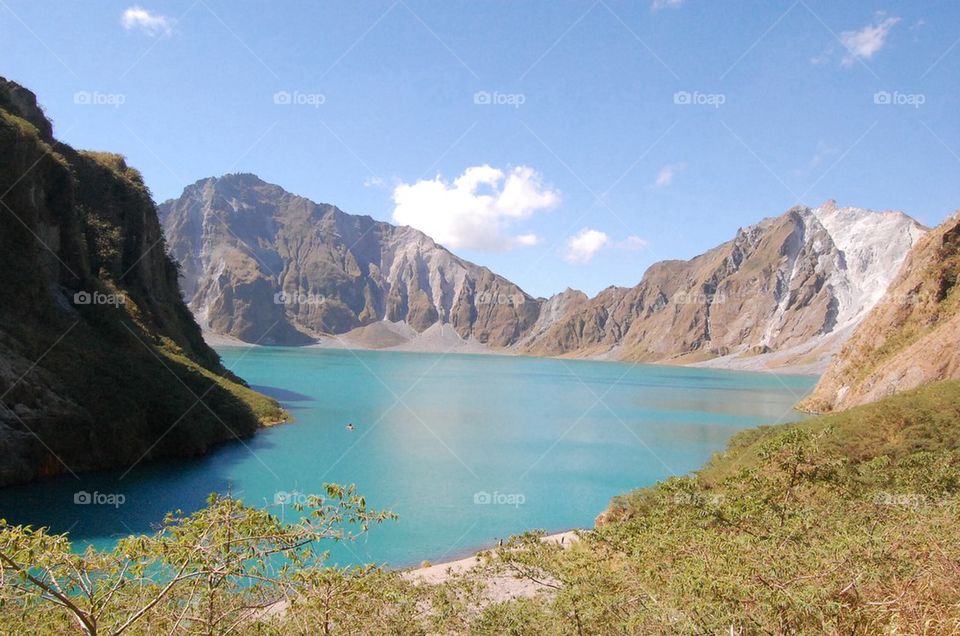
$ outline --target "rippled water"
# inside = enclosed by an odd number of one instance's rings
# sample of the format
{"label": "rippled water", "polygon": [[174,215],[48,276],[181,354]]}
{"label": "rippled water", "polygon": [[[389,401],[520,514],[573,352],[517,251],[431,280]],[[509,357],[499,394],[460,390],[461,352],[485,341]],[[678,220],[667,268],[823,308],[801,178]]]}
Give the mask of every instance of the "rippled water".
{"label": "rippled water", "polygon": [[[211,491],[232,492],[251,504],[267,506],[289,519],[294,513],[288,505],[276,504],[320,491],[324,482],[355,483],[372,507],[394,510],[401,519],[374,528],[355,543],[333,546],[333,558],[339,563],[374,562],[400,566],[455,557],[526,529],[541,528],[550,531],[589,526],[613,495],[697,468],[739,429],[800,417],[790,407],[812,387],[816,378],[616,363],[528,358],[310,349],[222,347],[224,363],[259,389],[278,398],[297,419],[294,423],[265,430],[252,439],[226,445],[198,460],[155,463],[138,467],[121,480],[122,470],[56,479],[0,491],[0,515],[13,523],[31,523],[70,533],[78,544],[110,545],[119,535],[152,530],[169,509],[196,510]],[[124,503],[73,503],[77,491],[123,495]]]}

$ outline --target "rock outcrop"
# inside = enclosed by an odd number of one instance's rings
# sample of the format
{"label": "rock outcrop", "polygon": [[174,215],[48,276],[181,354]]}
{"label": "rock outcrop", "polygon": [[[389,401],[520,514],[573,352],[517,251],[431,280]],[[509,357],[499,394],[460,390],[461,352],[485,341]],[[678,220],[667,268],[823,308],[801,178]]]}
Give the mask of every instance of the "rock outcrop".
{"label": "rock outcrop", "polygon": [[688,261],[663,261],[652,266],[634,288],[609,288],[522,345],[525,352],[544,355],[605,355],[624,360],[693,363],[711,360],[714,365],[760,368],[797,363],[801,357],[818,361],[817,348],[827,342],[838,344],[836,334],[847,334],[879,300],[909,249],[924,232],[924,228],[901,212],[876,213],[856,208],[839,208],[831,201],[817,208],[797,208],[739,231],[734,239]]}
{"label": "rock outcrop", "polygon": [[925,236],[914,246],[885,295],[858,327],[811,394],[801,405],[803,409],[819,412],[842,410],[940,380],[960,378],[960,218],[959,212]]}
{"label": "rock outcrop", "polygon": [[344,213],[332,205],[317,204],[246,173],[202,180],[186,188],[180,198],[161,205],[161,214],[171,253],[181,263],[185,297],[202,327],[213,332],[263,344],[299,344],[313,341],[324,334],[340,334],[381,321],[402,322],[420,334],[435,324],[450,325],[459,337],[500,348],[512,344],[536,322],[541,304],[514,284],[484,268],[460,259],[419,231]]}
{"label": "rock outcrop", "polygon": [[30,480],[39,476],[132,464],[157,456],[199,454],[217,442],[253,434],[260,420],[283,416],[276,403],[254,393],[223,368],[216,353],[206,345],[178,290],[176,264],[167,256],[155,207],[139,174],[118,155],[77,151],[57,140],[33,93],[0,77],[0,252],[5,260],[0,291],[0,485]]}
{"label": "rock outcrop", "polygon": [[822,372],[835,352],[883,294],[904,257],[926,229],[902,213],[837,207],[832,200],[817,208],[798,207],[739,231],[734,239],[688,261],[665,261],[652,265],[635,288],[608,288],[593,298],[569,289],[548,299],[534,298],[508,280],[455,256],[421,232],[357,216],[291,194],[250,174],[205,179],[187,187],[181,197],[160,206],[171,254],[181,263],[187,300],[204,329],[250,342],[296,344],[319,341],[334,346],[447,349],[452,333],[467,346],[536,355],[586,357],[762,369],[788,366],[812,373]]}

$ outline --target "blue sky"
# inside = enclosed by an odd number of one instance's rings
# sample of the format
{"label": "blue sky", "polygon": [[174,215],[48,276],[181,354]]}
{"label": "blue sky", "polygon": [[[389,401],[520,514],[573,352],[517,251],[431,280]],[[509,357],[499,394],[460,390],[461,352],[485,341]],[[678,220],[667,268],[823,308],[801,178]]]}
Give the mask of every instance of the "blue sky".
{"label": "blue sky", "polygon": [[304,196],[378,219],[416,224],[463,256],[492,268],[535,294],[547,295],[570,286],[594,293],[610,284],[634,285],[654,260],[691,257],[733,236],[737,229],[800,204],[816,205],[831,197],[843,205],[902,210],[931,226],[960,206],[960,2],[869,2],[664,0],[502,1],[239,2],[208,0],[82,3],[0,0],[0,73],[36,91],[60,138],[77,147],[120,152],[143,173],[158,202],[178,195],[189,182],[229,172],[251,172]]}

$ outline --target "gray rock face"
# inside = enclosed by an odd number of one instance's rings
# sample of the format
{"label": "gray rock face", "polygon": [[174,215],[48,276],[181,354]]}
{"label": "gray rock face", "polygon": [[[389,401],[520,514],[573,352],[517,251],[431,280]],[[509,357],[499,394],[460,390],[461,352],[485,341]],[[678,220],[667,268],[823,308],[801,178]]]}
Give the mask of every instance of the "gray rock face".
{"label": "gray rock face", "polygon": [[163,204],[160,211],[172,255],[181,263],[184,295],[203,328],[249,342],[292,344],[311,342],[323,334],[341,334],[378,321],[404,322],[419,333],[438,322],[451,325],[462,339],[470,338],[500,348],[515,342],[537,319],[541,303],[510,282],[487,269],[458,258],[419,231],[344,213],[332,205],[317,204],[249,175],[230,175],[202,180],[186,188],[181,198]]}
{"label": "gray rock face", "polygon": [[[734,239],[688,261],[666,261],[652,265],[636,288],[610,288],[553,324],[550,328],[523,343],[525,351],[546,355],[601,355],[630,360],[699,363],[710,360],[716,366],[762,368],[791,365],[816,353],[818,346],[829,344],[833,351],[880,299],[906,255],[925,230],[911,218],[899,212],[878,213],[856,208],[839,208],[831,201],[818,208],[799,207],[739,231]],[[770,356],[777,352],[790,352],[794,355]]]}
{"label": "gray rock face", "polygon": [[896,277],[883,297],[856,328],[852,336],[824,374],[813,392],[801,405],[803,409],[819,412],[842,410],[934,382],[960,378],[960,305],[957,301],[960,290],[960,213],[956,213],[922,237],[908,254]]}
{"label": "gray rock face", "polygon": [[[882,296],[908,251],[925,229],[905,214],[838,207],[831,201],[817,208],[798,207],[739,231],[733,239],[689,261],[665,261],[652,265],[634,288],[610,287],[593,298],[569,289],[548,299],[534,299],[512,282],[457,257],[419,231],[344,213],[332,206],[317,204],[247,174],[206,179],[188,187],[180,198],[160,206],[171,254],[182,264],[184,293],[199,322],[208,330],[250,342],[297,344],[322,340],[333,346],[349,341],[365,346],[412,347],[450,341],[436,336],[437,330],[449,326],[462,341],[520,353],[702,364],[759,369],[806,364],[808,372],[819,370]],[[325,334],[349,334],[333,344]]]}

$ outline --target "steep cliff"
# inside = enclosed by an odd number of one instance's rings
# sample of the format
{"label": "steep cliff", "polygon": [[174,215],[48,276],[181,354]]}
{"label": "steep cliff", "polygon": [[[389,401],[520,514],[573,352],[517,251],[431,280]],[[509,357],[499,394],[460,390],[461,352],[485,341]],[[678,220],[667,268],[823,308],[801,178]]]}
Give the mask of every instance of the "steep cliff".
{"label": "steep cliff", "polygon": [[859,326],[801,408],[819,412],[845,409],[940,380],[960,378],[960,287],[957,283],[960,275],[960,212],[923,237],[910,252],[884,297]]}
{"label": "steep cliff", "polygon": [[171,253],[182,265],[185,298],[199,321],[208,330],[250,342],[288,344],[308,343],[324,333],[340,334],[380,321],[403,322],[418,333],[437,323],[450,325],[460,337],[501,348],[513,343],[538,319],[540,302],[489,270],[460,259],[417,230],[375,221],[369,217],[346,214],[333,206],[317,204],[245,173],[202,180],[186,188],[179,199],[162,204],[161,215]]}
{"label": "steep cliff", "polygon": [[0,77],[0,251],[6,260],[0,283],[0,485],[58,473],[132,464],[153,457],[202,453],[214,443],[252,434],[258,423],[283,417],[277,403],[253,392],[223,368],[216,353],[206,345],[178,290],[176,265],[167,255],[155,208],[139,174],[118,155],[78,151],[54,139],[51,126],[29,91]]}
{"label": "steep cliff", "polygon": [[[512,282],[456,257],[421,232],[357,216],[291,194],[250,174],[205,179],[187,187],[181,197],[160,206],[164,228],[174,257],[183,265],[185,298],[206,330],[250,342],[300,344],[320,339],[333,346],[450,349],[458,338],[480,348],[539,355],[585,357],[761,369],[785,367],[818,374],[880,297],[924,228],[903,213],[837,207],[832,201],[817,208],[799,207],[741,230],[734,239],[688,261],[665,261],[652,265],[635,288],[608,288],[592,298],[571,289],[547,299],[534,299]],[[340,334],[336,339],[322,339],[323,334]]]}
{"label": "steep cliff", "polygon": [[[605,355],[626,360],[694,363],[712,360],[711,364],[736,367],[795,364],[805,357],[811,362],[830,355],[817,349],[834,335],[848,333],[879,300],[909,249],[925,230],[906,215],[896,212],[876,213],[855,208],[838,208],[832,201],[814,209],[799,207],[739,231],[734,239],[688,261],[665,261],[653,265],[634,288],[609,288],[522,346],[524,351],[544,355]],[[772,357],[779,352],[793,352],[793,357]]]}

